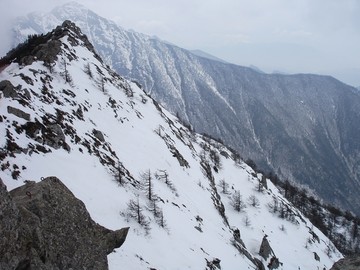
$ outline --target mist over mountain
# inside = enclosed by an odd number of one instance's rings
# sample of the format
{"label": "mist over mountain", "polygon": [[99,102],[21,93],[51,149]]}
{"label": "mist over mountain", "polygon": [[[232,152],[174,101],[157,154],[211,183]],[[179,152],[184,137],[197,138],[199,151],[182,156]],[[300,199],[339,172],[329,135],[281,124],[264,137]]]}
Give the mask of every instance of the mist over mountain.
{"label": "mist over mountain", "polygon": [[14,27],[16,35],[14,43],[24,39],[28,34],[45,32],[66,19],[71,19],[81,27],[103,59],[118,72],[126,77],[137,81],[161,104],[174,114],[178,114],[184,121],[190,123],[197,132],[209,134],[240,152],[243,158],[254,160],[260,169],[274,172],[282,178],[291,180],[314,189],[323,199],[355,212],[359,215],[360,195],[360,144],[358,138],[360,131],[360,95],[357,90],[331,77],[307,74],[287,75],[259,73],[252,69],[197,56],[188,51],[142,34],[125,30],[114,23],[75,3],[71,3],[55,9],[47,14],[33,14],[21,19]]}
{"label": "mist over mountain", "polygon": [[[39,197],[56,207],[60,207],[56,196],[68,198],[68,192],[53,192],[51,188],[69,190],[84,203],[94,221],[110,229],[126,227],[126,242],[108,256],[109,269],[233,269],[235,265],[241,269],[303,269],[330,268],[342,255],[329,239],[283,195],[284,190],[279,189],[262,174],[256,172],[243,161],[235,151],[212,139],[196,133],[181,124],[180,120],[166,110],[134,82],[128,81],[109,68],[99,56],[87,38],[76,25],[68,20],[48,33],[40,35],[33,35],[0,60],[0,87],[2,104],[0,111],[1,179],[12,192],[8,193],[1,183],[1,191],[6,200],[0,205],[12,207],[10,195],[16,193],[17,200],[30,204]],[[349,240],[348,245],[357,244],[358,238],[351,235],[351,229],[354,223],[342,217],[333,221],[335,225],[341,222],[341,227],[334,226],[335,231]],[[13,269],[6,264],[11,258],[5,247],[0,244],[0,264],[4,270]],[[39,265],[48,263],[49,255],[45,247],[40,246],[41,254],[37,257]],[[32,249],[24,260],[29,266],[36,251]],[[41,238],[36,230],[32,233],[34,241]],[[55,260],[56,266],[62,270],[64,263]],[[36,219],[36,210],[34,217],[39,224],[47,224],[40,218]],[[29,189],[37,185],[27,180],[39,181],[38,188]],[[68,234],[81,230],[69,227]],[[28,186],[17,189],[25,180]],[[50,246],[53,254],[57,252],[56,247]],[[37,217],[46,218],[41,211]],[[5,237],[7,241],[16,241],[16,237],[9,239]],[[320,207],[320,213],[325,214],[326,210]],[[98,243],[89,241],[90,247]],[[16,242],[21,250],[26,249]]]}

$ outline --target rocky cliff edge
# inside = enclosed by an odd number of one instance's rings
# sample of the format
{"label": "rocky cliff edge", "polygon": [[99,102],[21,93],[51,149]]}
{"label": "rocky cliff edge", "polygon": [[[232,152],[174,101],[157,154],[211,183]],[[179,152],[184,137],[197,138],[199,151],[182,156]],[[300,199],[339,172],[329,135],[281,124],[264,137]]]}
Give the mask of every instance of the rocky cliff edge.
{"label": "rocky cliff edge", "polygon": [[76,198],[68,188],[57,177],[48,177],[39,182],[29,181],[23,186],[8,192],[6,187],[0,179],[0,260],[0,269],[6,270],[11,269],[23,270],[28,269],[52,269],[56,270],[65,269],[108,269],[107,255],[123,244],[126,238],[129,228],[125,228],[115,231],[104,228],[92,220],[82,201]]}

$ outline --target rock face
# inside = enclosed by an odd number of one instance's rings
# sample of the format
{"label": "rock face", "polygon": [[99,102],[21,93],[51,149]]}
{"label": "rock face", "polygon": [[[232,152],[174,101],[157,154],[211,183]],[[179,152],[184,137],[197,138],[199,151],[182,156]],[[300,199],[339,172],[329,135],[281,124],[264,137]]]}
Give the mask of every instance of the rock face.
{"label": "rock face", "polygon": [[75,197],[67,187],[57,177],[49,177],[38,183],[30,182],[23,186],[8,192],[0,179],[0,229],[1,233],[0,250],[0,269],[60,269],[108,269],[106,256],[125,242],[129,227],[114,231],[104,228],[92,220],[83,203]]}
{"label": "rock face", "polygon": [[0,90],[3,94],[5,98],[13,98],[17,97],[17,93],[15,89],[15,88],[10,81],[6,80],[0,82]]}
{"label": "rock face", "polygon": [[360,269],[360,257],[358,256],[354,257],[350,257],[342,259],[335,263],[333,266],[330,270],[356,270]]}

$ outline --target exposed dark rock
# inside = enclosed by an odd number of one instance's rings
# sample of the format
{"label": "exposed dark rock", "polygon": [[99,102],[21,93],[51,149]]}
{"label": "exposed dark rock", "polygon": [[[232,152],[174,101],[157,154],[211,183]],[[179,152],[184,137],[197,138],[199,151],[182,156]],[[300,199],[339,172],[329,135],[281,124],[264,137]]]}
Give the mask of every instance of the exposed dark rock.
{"label": "exposed dark rock", "polygon": [[24,119],[28,121],[30,120],[30,115],[29,113],[25,113],[25,112],[19,109],[9,106],[7,108],[7,112],[16,116],[20,118]]}
{"label": "exposed dark rock", "polygon": [[55,149],[59,149],[61,147],[68,151],[70,150],[69,146],[65,143],[65,136],[60,125],[58,124],[51,124],[47,125],[47,126],[35,119],[35,122],[28,122],[22,126],[28,136],[41,144],[45,144]]}
{"label": "exposed dark rock", "polygon": [[105,142],[105,139],[101,131],[94,129],[93,130],[93,134],[99,141],[104,142]]}
{"label": "exposed dark rock", "polygon": [[356,270],[360,269],[360,256],[354,256],[350,257],[344,258],[335,263],[331,269],[329,270]]}
{"label": "exposed dark rock", "polygon": [[48,138],[44,138],[44,143],[56,149],[60,148],[60,146],[62,146],[65,141],[65,136],[60,125],[58,124],[52,124],[47,126],[50,131],[51,131],[52,135],[53,136],[48,136]]}
{"label": "exposed dark rock", "polygon": [[281,264],[278,258],[274,256],[270,259],[270,261],[268,265],[268,269],[277,269]]}
{"label": "exposed dark rock", "polygon": [[261,256],[266,260],[272,255],[274,254],[274,253],[268,241],[266,236],[264,236],[260,247],[259,254]]}
{"label": "exposed dark rock", "polygon": [[0,251],[0,269],[4,270],[11,269],[52,269],[56,270],[65,269],[107,269],[107,255],[115,249],[121,246],[125,241],[129,228],[113,231],[105,228],[94,222],[87,211],[84,204],[73,195],[60,180],[55,177],[49,177],[38,183],[29,181],[23,186],[8,192],[0,179],[0,228],[1,232]]}
{"label": "exposed dark rock", "polygon": [[173,157],[176,157],[180,165],[180,166],[184,167],[189,168],[190,166],[188,162],[174,146],[169,146],[170,150],[173,155]]}
{"label": "exposed dark rock", "polygon": [[320,259],[319,255],[315,252],[314,253],[314,258],[315,260],[320,261]]}
{"label": "exposed dark rock", "polygon": [[235,241],[241,245],[241,246],[246,247],[245,244],[241,238],[240,231],[237,227],[234,231],[233,229],[233,236]]}
{"label": "exposed dark rock", "polygon": [[242,239],[241,238],[240,231],[238,228],[234,228],[236,229],[233,229],[233,235],[234,239],[232,241],[233,246],[242,254],[244,255],[257,267],[256,270],[265,270],[265,267],[263,263],[258,259],[252,256],[248,251]]}
{"label": "exposed dark rock", "polygon": [[207,262],[207,267],[206,269],[212,270],[221,269],[221,268],[220,264],[221,260],[217,258],[215,258],[211,261],[206,260]]}
{"label": "exposed dark rock", "polygon": [[17,92],[11,82],[7,80],[4,80],[0,82],[0,91],[2,91],[5,98],[13,98],[17,97]]}

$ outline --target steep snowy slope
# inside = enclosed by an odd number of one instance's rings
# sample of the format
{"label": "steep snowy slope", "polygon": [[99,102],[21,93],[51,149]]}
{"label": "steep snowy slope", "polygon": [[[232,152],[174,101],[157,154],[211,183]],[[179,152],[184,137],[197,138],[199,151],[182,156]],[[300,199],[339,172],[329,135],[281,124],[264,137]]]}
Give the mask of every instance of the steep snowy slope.
{"label": "steep snowy slope", "polygon": [[97,55],[86,38],[75,25],[68,21],[48,34],[31,38],[0,61],[0,126],[1,166],[0,177],[11,190],[27,180],[41,181],[42,177],[53,175],[61,179],[77,197],[83,201],[95,221],[109,228],[131,226],[127,239],[121,248],[109,256],[110,269],[217,269],[260,269],[261,265],[280,262],[278,269],[327,269],[342,256],[334,247],[331,242],[279,193],[276,187],[249,167],[234,153],[219,143],[190,131],[135,84],[124,79],[108,68]]}
{"label": "steep snowy slope", "polygon": [[165,42],[131,31],[126,31],[114,23],[75,3],[71,3],[58,8],[47,14],[33,14],[21,19],[14,28],[17,41],[22,40],[29,34],[46,32],[66,19],[74,20],[87,35],[105,61],[118,72],[129,78],[134,78],[144,86],[145,91],[150,92],[155,99],[173,113],[177,113],[200,133],[206,133],[223,140],[226,144],[239,151],[243,157],[253,159],[259,167],[266,171],[272,170],[282,178],[294,180],[298,183],[308,185],[327,201],[353,211],[359,214],[360,204],[360,168],[359,164],[360,148],[358,137],[360,130],[360,93],[354,89],[328,76],[264,74],[251,69],[204,58]]}

